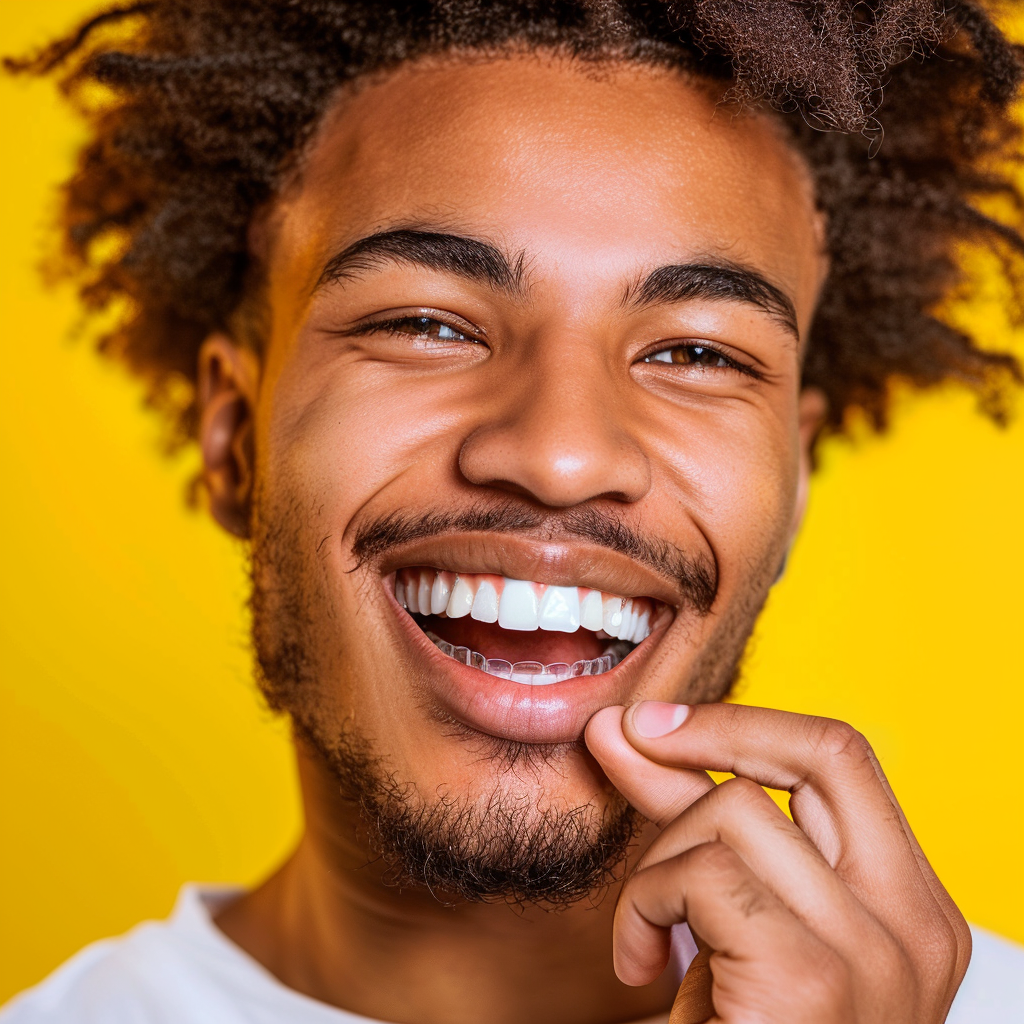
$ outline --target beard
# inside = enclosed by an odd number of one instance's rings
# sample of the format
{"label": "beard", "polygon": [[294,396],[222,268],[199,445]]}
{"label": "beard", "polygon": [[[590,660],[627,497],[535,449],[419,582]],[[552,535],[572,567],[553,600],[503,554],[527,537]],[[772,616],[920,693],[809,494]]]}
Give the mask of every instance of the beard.
{"label": "beard", "polygon": [[[582,742],[550,745],[525,744],[473,734],[466,742],[478,744],[480,756],[499,776],[514,776],[519,785],[510,789],[497,780],[493,791],[482,799],[435,790],[427,801],[412,781],[402,779],[357,727],[351,714],[334,712],[323,691],[325,673],[318,658],[325,642],[315,625],[330,601],[325,577],[313,552],[315,537],[299,500],[270,501],[261,487],[254,505],[251,574],[252,637],[260,688],[271,709],[290,715],[298,740],[330,770],[344,799],[358,809],[359,841],[382,862],[385,883],[428,889],[440,902],[503,902],[558,907],[599,895],[622,877],[630,849],[645,823],[643,818],[610,786],[603,806],[538,807],[541,769],[558,769],[558,761],[569,756],[588,756]],[[746,642],[770,584],[771,571],[759,599],[734,602],[703,652],[688,694],[692,700],[720,700],[735,680]]]}
{"label": "beard", "polygon": [[[551,908],[569,905],[589,896],[594,899],[621,878],[630,847],[644,821],[617,792],[601,811],[589,803],[573,808],[539,810],[534,796],[511,794],[499,784],[482,803],[454,796],[436,795],[432,803],[425,802],[411,783],[401,781],[350,727],[340,735],[316,734],[301,726],[301,738],[330,769],[344,797],[358,807],[362,843],[380,859],[384,884],[427,889],[441,902],[532,904]],[[534,760],[559,755],[559,751],[538,752],[523,743],[526,750],[494,752],[509,772],[530,772]]]}

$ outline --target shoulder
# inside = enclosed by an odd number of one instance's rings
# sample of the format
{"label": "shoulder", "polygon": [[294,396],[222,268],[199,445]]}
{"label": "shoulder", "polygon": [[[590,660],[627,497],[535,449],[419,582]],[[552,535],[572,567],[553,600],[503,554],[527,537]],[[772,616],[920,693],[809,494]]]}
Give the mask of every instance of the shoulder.
{"label": "shoulder", "polygon": [[0,1024],[47,1024],[59,1021],[63,1024],[117,1024],[141,1021],[162,1023],[166,1018],[159,1008],[162,993],[171,983],[171,962],[157,924],[144,924],[121,938],[102,940],[84,948],[40,983],[18,996],[0,1010]]}
{"label": "shoulder", "polygon": [[209,1010],[220,1002],[201,968],[211,950],[203,950],[187,926],[189,915],[197,912],[190,904],[199,902],[196,893],[184,890],[171,920],[141,924],[120,938],[102,940],[84,948],[36,986],[20,994],[0,1010],[0,1024],[168,1024],[179,1024],[183,1020],[204,1022],[208,1019],[232,1024],[232,1013],[209,1019]]}
{"label": "shoulder", "polygon": [[172,915],[167,921],[144,923],[120,938],[104,940],[88,946],[35,987],[24,992],[0,1010],[0,1024],[250,1024],[371,1024],[375,1022],[323,1004],[287,988],[218,930],[213,919],[219,906],[236,896],[240,889],[184,886]]}
{"label": "shoulder", "polygon": [[972,925],[973,950],[970,965],[947,1019],[947,1024],[1016,1024],[1024,1018],[1024,947]]}

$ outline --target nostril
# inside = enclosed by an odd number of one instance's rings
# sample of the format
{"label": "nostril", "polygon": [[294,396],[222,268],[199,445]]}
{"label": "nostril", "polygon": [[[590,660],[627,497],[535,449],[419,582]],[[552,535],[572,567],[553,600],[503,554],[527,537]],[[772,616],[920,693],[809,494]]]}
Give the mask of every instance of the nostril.
{"label": "nostril", "polygon": [[601,498],[629,503],[640,500],[651,488],[651,468],[647,455],[635,440],[608,423],[587,426],[573,422],[570,429],[564,417],[553,430],[550,425],[514,423],[490,426],[476,430],[462,443],[458,459],[459,470],[466,481],[476,486],[492,488],[523,497],[550,508],[568,508]]}

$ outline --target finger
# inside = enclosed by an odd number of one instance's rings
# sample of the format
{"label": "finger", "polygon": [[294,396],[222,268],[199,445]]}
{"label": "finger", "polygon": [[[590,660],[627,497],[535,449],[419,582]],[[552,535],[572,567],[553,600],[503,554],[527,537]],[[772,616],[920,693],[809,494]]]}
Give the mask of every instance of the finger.
{"label": "finger", "polygon": [[587,724],[584,735],[587,746],[612,783],[635,809],[662,828],[697,799],[716,785],[704,771],[668,767],[651,760],[638,751],[624,736],[622,726],[624,706],[609,706],[596,713]]}
{"label": "finger", "polygon": [[758,975],[782,970],[786,964],[799,963],[804,971],[828,950],[774,895],[733,850],[722,843],[707,843],[636,873],[626,882],[617,904],[614,929],[614,964],[617,976],[628,985],[650,984],[661,973],[668,961],[670,926],[684,920],[716,951],[716,957],[732,960]]}
{"label": "finger", "polygon": [[706,1024],[714,1015],[714,1008],[712,996],[713,979],[710,967],[711,948],[701,942],[697,955],[690,964],[671,1008],[668,1024]]}
{"label": "finger", "polygon": [[639,871],[705,843],[721,841],[729,845],[793,913],[834,948],[851,951],[862,948],[887,949],[891,940],[828,864],[809,838],[781,812],[764,790],[751,780],[737,778],[715,786],[706,775],[666,766],[650,761],[627,742],[621,728],[622,718],[619,708],[608,708],[595,717],[587,734],[588,744],[616,786],[633,806],[664,829],[644,854],[637,867]]}
{"label": "finger", "polygon": [[630,744],[646,756],[664,765],[730,772],[770,787],[791,792],[790,810],[795,820],[833,866],[852,857],[877,861],[879,853],[886,853],[885,863],[905,876],[909,862],[918,867],[901,817],[880,780],[866,740],[846,723],[767,709],[725,704],[691,706],[679,726],[661,735],[652,734],[669,723],[666,708],[676,707],[647,702],[629,707],[623,719],[623,731]]}
{"label": "finger", "polygon": [[826,915],[834,921],[838,907],[865,919],[867,915],[806,835],[780,811],[760,786],[749,780],[737,778],[716,786],[705,774],[660,765],[643,756],[626,740],[622,728],[622,708],[607,708],[593,717],[586,733],[588,745],[614,784],[633,806],[664,830],[644,854],[636,869],[640,870],[707,842],[723,841],[733,848],[776,894],[812,927],[817,923],[828,932]]}
{"label": "finger", "polygon": [[861,902],[896,935],[932,935],[939,915],[945,940],[958,932],[949,910],[935,895],[942,888],[924,858],[864,738],[845,723],[765,709],[723,704],[692,706],[676,729],[665,729],[682,716],[675,706],[650,702],[629,708],[623,718],[623,735],[644,755],[670,767],[697,767],[730,772],[767,786],[790,790],[793,819]]}
{"label": "finger", "polygon": [[[930,951],[930,957],[935,964],[941,962],[945,950],[947,960],[950,943],[953,948],[952,959],[954,964],[951,978],[952,992],[956,991],[966,972],[971,953],[972,943],[969,925],[936,874],[912,830],[889,782],[872,752],[871,757],[881,784],[895,811],[899,816],[904,832],[908,839],[920,873],[930,890],[935,903],[946,920],[947,926],[937,937],[936,948]],[[922,934],[936,935],[935,929]],[[907,943],[908,947],[923,945],[916,943]]]}
{"label": "finger", "polygon": [[655,839],[637,864],[638,871],[707,843],[723,842],[736,852],[759,879],[811,930],[834,948],[847,953],[870,946],[881,949],[889,943],[889,937],[799,828],[785,816],[760,786],[747,779],[735,778],[720,784],[689,806]]}
{"label": "finger", "polygon": [[953,994],[963,974],[954,949],[945,948],[949,937],[928,900],[920,902],[903,917],[901,938],[897,940],[855,896],[807,838],[755,782],[738,777],[722,783],[693,803],[656,838],[637,863],[637,872],[704,844],[724,842],[807,929],[840,955],[848,967],[849,974],[866,989],[909,991],[916,967],[933,973],[945,971],[948,976],[927,987],[942,999]]}

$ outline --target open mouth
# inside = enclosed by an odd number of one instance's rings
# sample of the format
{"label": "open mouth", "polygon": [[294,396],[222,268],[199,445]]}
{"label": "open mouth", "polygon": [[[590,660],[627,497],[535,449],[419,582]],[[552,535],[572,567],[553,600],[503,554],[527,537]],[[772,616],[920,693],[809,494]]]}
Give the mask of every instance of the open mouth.
{"label": "open mouth", "polygon": [[654,626],[669,608],[651,597],[616,595],[585,587],[552,585],[483,573],[457,573],[429,567],[400,568],[395,575],[395,597],[436,647],[455,661],[496,677],[528,685],[548,685],[576,677],[600,675],[611,670],[649,636]]}

